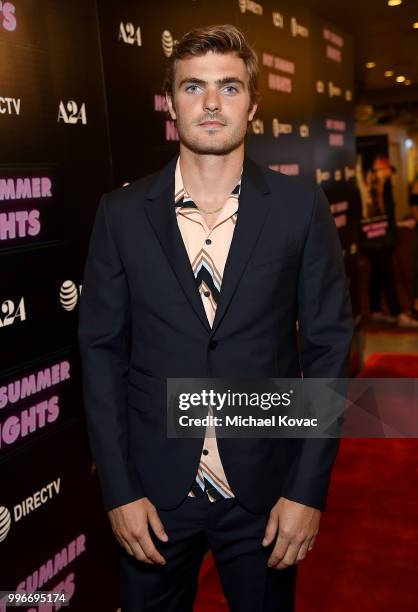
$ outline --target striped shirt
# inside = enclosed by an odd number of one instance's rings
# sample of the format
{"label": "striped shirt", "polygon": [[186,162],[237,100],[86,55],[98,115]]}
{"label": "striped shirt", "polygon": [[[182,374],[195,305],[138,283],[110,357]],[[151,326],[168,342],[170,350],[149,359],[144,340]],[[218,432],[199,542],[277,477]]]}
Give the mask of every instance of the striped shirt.
{"label": "striped shirt", "polygon": [[[178,156],[175,173],[175,208],[177,221],[193,272],[209,323],[212,326],[221,289],[223,273],[237,218],[241,185],[241,179],[226,200],[222,210],[212,216],[213,224],[211,228],[206,223],[204,217],[198,209],[184,187],[180,167],[180,158]],[[213,502],[221,498],[235,497],[226,477],[218,450],[214,427],[207,427],[206,433],[202,452],[195,482],[188,494],[190,496],[206,494],[209,500]],[[211,407],[208,414],[212,414]]]}

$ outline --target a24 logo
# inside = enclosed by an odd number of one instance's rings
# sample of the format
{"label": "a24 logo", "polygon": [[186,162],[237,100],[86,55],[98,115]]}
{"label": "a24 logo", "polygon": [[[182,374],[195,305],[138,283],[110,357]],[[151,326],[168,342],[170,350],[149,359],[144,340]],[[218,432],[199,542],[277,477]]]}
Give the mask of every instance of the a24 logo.
{"label": "a24 logo", "polygon": [[79,122],[84,125],[87,124],[87,119],[86,106],[84,102],[79,106],[77,102],[73,100],[70,100],[65,103],[62,101],[60,102],[57,121],[59,122],[62,121],[67,124],[78,124]]}
{"label": "a24 logo", "polygon": [[22,297],[17,305],[11,300],[5,300],[0,306],[0,328],[8,326],[14,324],[17,318],[23,321],[27,319],[26,310],[24,301],[24,297]]}
{"label": "a24 logo", "polygon": [[124,43],[132,45],[142,46],[141,30],[139,25],[136,27],[130,22],[125,23],[120,21],[118,40],[122,40]]}

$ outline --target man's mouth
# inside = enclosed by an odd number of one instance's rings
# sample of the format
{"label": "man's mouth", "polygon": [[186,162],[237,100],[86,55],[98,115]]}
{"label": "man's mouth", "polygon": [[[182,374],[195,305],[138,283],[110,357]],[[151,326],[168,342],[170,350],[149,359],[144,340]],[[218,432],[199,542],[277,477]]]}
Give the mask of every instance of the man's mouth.
{"label": "man's mouth", "polygon": [[198,125],[212,127],[220,127],[224,125],[223,123],[215,120],[207,120]]}

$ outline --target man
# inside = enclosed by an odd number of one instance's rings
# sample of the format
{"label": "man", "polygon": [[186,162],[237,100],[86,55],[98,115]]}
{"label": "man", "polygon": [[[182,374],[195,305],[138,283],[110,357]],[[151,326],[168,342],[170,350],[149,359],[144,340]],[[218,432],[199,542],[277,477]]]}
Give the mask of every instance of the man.
{"label": "man", "polygon": [[[338,439],[220,439],[207,434],[204,440],[166,437],[166,379],[170,377],[301,377],[336,377],[345,376],[352,334],[352,316],[339,240],[326,196],[316,185],[264,169],[244,155],[245,132],[257,109],[257,57],[237,28],[229,25],[196,29],[182,37],[169,61],[165,86],[169,113],[177,123],[181,151],[160,172],[102,196],[91,238],[81,298],[79,336],[83,368],[85,405],[90,441],[113,531],[121,546],[122,611],[192,611],[200,565],[207,548],[211,548],[230,609],[239,612],[293,610],[297,563],[313,548],[338,446]],[[300,355],[297,346],[296,319],[300,327]]]}

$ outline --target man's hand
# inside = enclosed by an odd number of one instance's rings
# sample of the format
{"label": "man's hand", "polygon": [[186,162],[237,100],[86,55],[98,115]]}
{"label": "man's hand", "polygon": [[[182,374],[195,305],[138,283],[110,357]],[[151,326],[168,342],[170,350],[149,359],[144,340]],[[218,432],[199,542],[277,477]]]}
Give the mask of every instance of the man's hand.
{"label": "man's hand", "polygon": [[150,536],[148,528],[148,521],[156,536],[162,541],[168,541],[168,537],[154,505],[149,500],[146,496],[127,504],[114,508],[108,512],[114,534],[119,542],[126,550],[130,555],[134,556],[139,560],[149,564],[158,564],[165,565],[166,561],[156,548]]}
{"label": "man's hand", "polygon": [[312,550],[319,527],[321,511],[312,507],[280,497],[278,501],[272,508],[265,532],[265,536],[262,542],[263,547],[269,545],[274,539],[278,531],[276,544],[268,560],[268,566],[277,569],[283,569],[305,558],[308,551]]}

